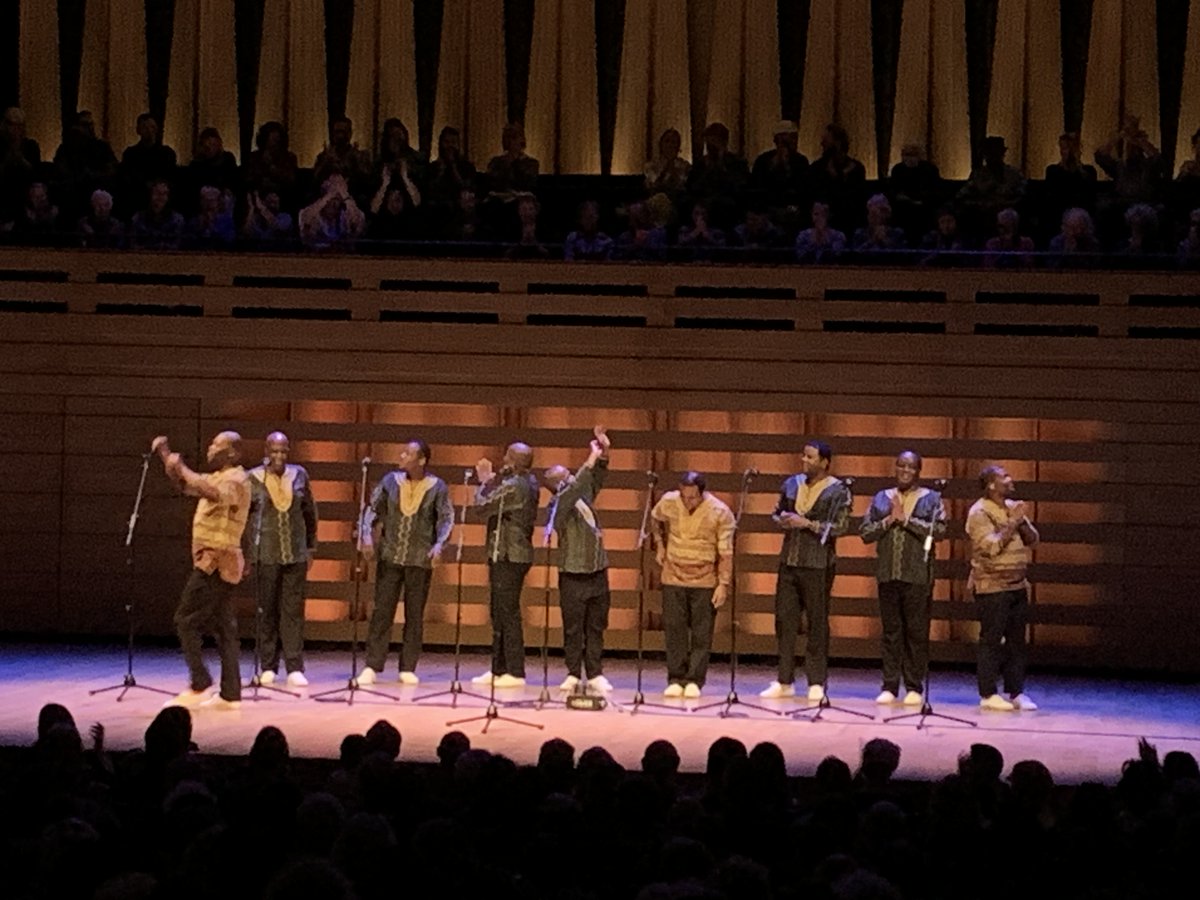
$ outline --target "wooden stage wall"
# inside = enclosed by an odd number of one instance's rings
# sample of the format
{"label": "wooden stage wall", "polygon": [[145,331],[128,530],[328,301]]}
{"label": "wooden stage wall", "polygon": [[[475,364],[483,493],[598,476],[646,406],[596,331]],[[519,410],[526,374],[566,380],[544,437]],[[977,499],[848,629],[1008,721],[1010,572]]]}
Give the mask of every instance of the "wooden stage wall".
{"label": "wooden stage wall", "polygon": [[[629,649],[635,641],[638,559],[634,547],[647,469],[658,471],[664,490],[684,468],[705,470],[716,493],[733,504],[743,469],[757,467],[738,551],[741,649],[772,653],[774,567],[780,538],[768,519],[780,480],[796,468],[805,435],[832,442],[837,474],[856,476],[855,516],[889,480],[895,453],[910,446],[925,454],[927,478],[950,478],[951,539],[938,546],[934,658],[971,660],[977,631],[968,594],[962,523],[981,465],[997,460],[1012,469],[1044,538],[1036,556],[1032,638],[1035,662],[1198,672],[1196,584],[1200,575],[1200,405],[1200,304],[1194,275],[620,265],[0,250],[0,631],[48,634],[121,634],[130,581],[122,545],[145,447],[161,430],[194,462],[214,431],[234,427],[248,438],[248,460],[257,460],[265,433],[281,427],[313,477],[323,519],[307,609],[310,638],[346,638],[359,459],[370,454],[372,483],[395,461],[400,443],[416,435],[433,445],[433,465],[461,503],[463,470],[518,437],[535,446],[537,466],[581,463],[592,424],[608,424],[614,440],[613,475],[599,502],[613,563],[610,644]],[[151,467],[134,565],[142,633],[170,634],[174,602],[187,570],[190,501],[172,495],[159,467]],[[872,551],[851,535],[840,542],[833,619],[834,655],[871,658],[878,655]],[[488,639],[482,524],[467,524],[463,588],[467,643]],[[458,572],[448,563],[436,572],[426,634],[430,643],[451,642]],[[528,642],[539,643],[544,576],[540,555],[524,596]],[[662,647],[658,592],[648,595],[647,647]],[[729,647],[730,617],[719,616],[717,648]],[[248,593],[243,626],[253,626]]]}

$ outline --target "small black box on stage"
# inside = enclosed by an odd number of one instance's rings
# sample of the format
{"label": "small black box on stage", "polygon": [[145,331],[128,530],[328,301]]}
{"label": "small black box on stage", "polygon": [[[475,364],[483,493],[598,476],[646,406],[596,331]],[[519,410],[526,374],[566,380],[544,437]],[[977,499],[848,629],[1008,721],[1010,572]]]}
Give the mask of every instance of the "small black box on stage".
{"label": "small black box on stage", "polygon": [[605,698],[599,695],[583,694],[573,694],[567,696],[565,703],[568,709],[592,711],[601,711],[605,709],[607,705]]}

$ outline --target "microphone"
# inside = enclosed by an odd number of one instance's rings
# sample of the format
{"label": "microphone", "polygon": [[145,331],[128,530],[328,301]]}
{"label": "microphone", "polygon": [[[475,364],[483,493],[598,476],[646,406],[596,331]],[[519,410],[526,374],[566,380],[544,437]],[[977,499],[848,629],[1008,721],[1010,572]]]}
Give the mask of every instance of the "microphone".
{"label": "microphone", "polygon": [[852,488],[855,482],[855,478],[851,477],[842,477],[841,480],[844,485],[848,488]]}
{"label": "microphone", "polygon": [[743,479],[748,481],[753,478],[759,476],[759,470],[754,467],[748,467],[743,474]]}
{"label": "microphone", "polygon": [[938,478],[933,481],[933,488],[939,493],[943,493],[948,485],[948,480],[944,478]]}
{"label": "microphone", "polygon": [[365,456],[361,461],[361,466],[365,469],[370,465],[372,461],[370,456]]}
{"label": "microphone", "polygon": [[654,470],[649,470],[645,473],[647,478],[648,484],[652,485],[656,484],[659,478],[658,474]]}
{"label": "microphone", "polygon": [[464,483],[468,483],[475,474],[473,468],[465,468],[464,471]]}

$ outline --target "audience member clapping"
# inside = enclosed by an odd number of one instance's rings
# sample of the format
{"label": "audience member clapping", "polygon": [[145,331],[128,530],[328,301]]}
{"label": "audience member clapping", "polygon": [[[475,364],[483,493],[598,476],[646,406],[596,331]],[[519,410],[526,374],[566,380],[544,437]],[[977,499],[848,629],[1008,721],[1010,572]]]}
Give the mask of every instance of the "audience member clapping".
{"label": "audience member clapping", "polygon": [[425,208],[427,221],[431,231],[436,236],[455,239],[461,211],[461,196],[463,191],[474,191],[477,175],[475,166],[462,155],[461,136],[458,129],[448,126],[442,129],[438,139],[437,156],[429,167],[427,180]]}
{"label": "audience member clapping", "polygon": [[1031,266],[1033,261],[1032,254],[1035,248],[1032,239],[1020,233],[1020,217],[1015,209],[1007,208],[996,214],[995,235],[985,243],[985,266],[1007,268]]}
{"label": "audience member clapping", "polygon": [[150,185],[149,203],[147,208],[135,214],[131,224],[131,246],[135,249],[158,250],[172,250],[179,249],[183,236],[185,225],[182,215],[170,208],[171,188],[169,183],[160,179]]}
{"label": "audience member clapping", "polygon": [[682,141],[680,133],[675,128],[668,128],[659,138],[657,155],[644,165],[644,184],[648,195],[662,193],[676,201],[686,190],[691,168],[691,164],[680,156]]}
{"label": "audience member clapping", "polygon": [[725,232],[711,224],[709,206],[700,200],[693,204],[691,214],[691,226],[681,229],[678,238],[679,247],[690,251],[692,259],[710,259],[714,251],[718,251],[726,245]]}
{"label": "audience member clapping", "polygon": [[795,257],[798,262],[830,263],[846,249],[846,236],[842,231],[832,228],[830,224],[830,206],[824,202],[818,201],[813,204],[811,211],[812,226],[798,233],[795,245]]}
{"label": "audience member clapping", "polygon": [[611,259],[614,243],[610,237],[599,230],[600,213],[598,204],[594,201],[586,201],[579,207],[577,229],[568,234],[564,242],[563,251],[564,259],[574,261],[599,261]]}
{"label": "audience member clapping", "polygon": [[231,203],[217,187],[207,186],[200,189],[197,213],[188,224],[187,236],[190,246],[214,249],[231,245],[235,237]]}
{"label": "audience member clapping", "polygon": [[269,246],[293,237],[293,220],[291,215],[283,210],[280,195],[272,190],[265,193],[253,192],[247,197],[247,212],[241,231],[243,237],[258,246]]}
{"label": "audience member clapping", "polygon": [[[1073,208],[1065,211],[1062,217],[1061,232],[1053,237],[1049,243],[1048,249],[1051,263],[1061,266],[1068,265],[1088,264],[1094,261],[1090,258],[1100,251],[1100,245],[1095,236],[1092,218],[1086,210],[1081,208]],[[1083,256],[1083,260],[1072,260],[1067,258]]]}
{"label": "audience member clapping", "polygon": [[852,242],[852,248],[857,252],[871,252],[900,250],[906,247],[903,229],[891,226],[892,207],[886,195],[877,194],[869,198],[866,204],[866,226],[856,230]]}
{"label": "audience member clapping", "polygon": [[366,218],[351,195],[345,178],[339,174],[333,174],[322,184],[321,197],[300,212],[299,218],[300,238],[306,248],[321,251],[347,251],[353,249],[357,240],[363,235],[366,229]]}
{"label": "audience member clapping", "polygon": [[664,258],[667,242],[665,229],[655,226],[644,203],[631,203],[628,209],[628,229],[617,238],[613,258],[630,261],[641,261],[660,260]]}
{"label": "audience member clapping", "polygon": [[251,152],[244,166],[243,183],[246,190],[261,197],[270,194],[290,200],[294,198],[299,169],[296,155],[290,151],[287,129],[280,122],[270,121],[260,126],[255,138],[255,150]]}

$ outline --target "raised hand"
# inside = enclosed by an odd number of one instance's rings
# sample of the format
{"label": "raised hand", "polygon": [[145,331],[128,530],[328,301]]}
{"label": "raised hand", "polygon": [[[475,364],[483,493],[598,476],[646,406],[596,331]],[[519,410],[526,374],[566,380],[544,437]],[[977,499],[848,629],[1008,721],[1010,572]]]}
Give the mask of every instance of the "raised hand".
{"label": "raised hand", "polygon": [[495,474],[492,462],[486,458],[481,458],[475,465],[476,476],[481,485],[489,482],[493,479]]}

